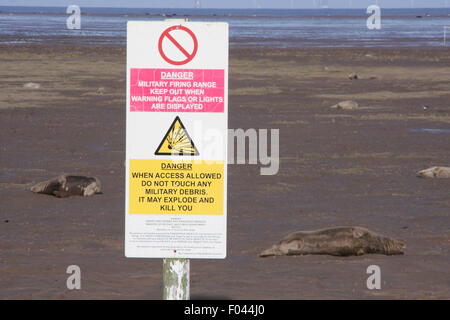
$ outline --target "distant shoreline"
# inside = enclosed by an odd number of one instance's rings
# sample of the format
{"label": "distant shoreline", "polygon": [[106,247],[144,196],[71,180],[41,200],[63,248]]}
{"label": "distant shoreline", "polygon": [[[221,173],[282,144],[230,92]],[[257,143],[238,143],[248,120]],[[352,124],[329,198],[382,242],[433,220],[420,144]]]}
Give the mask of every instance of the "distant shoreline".
{"label": "distant shoreline", "polygon": [[[366,12],[366,8],[326,8],[320,9],[308,8],[302,9],[274,8],[266,8],[256,9],[252,8],[238,9],[216,8],[133,8],[111,7],[94,7],[80,6],[82,15],[88,16],[155,17],[216,17],[239,17],[246,18],[257,17],[261,18],[266,17],[284,17],[288,18],[303,17],[331,17],[338,18],[343,17],[347,18],[367,16]],[[450,17],[450,8],[427,8],[382,8],[383,12],[383,16],[392,18],[399,17],[415,17],[419,15],[433,17]],[[57,7],[45,6],[41,7],[25,6],[0,6],[0,14],[28,14],[37,15],[41,14],[50,15],[67,15],[66,11],[67,7]],[[447,11],[443,13],[438,11]]]}

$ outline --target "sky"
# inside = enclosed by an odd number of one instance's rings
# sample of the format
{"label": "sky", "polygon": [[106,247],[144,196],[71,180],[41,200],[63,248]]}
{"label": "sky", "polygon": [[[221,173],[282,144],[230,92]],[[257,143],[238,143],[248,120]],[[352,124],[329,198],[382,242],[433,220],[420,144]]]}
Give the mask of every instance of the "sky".
{"label": "sky", "polygon": [[[356,8],[367,8],[369,5],[378,3],[383,8],[408,8],[412,6],[417,7],[448,7],[450,4],[450,0],[199,0],[204,8],[314,8],[320,1],[327,2],[330,8],[347,8],[350,6]],[[126,1],[112,0],[72,0],[68,1],[64,0],[0,0],[0,6],[31,6],[35,7],[50,6],[65,7],[71,4],[75,4],[81,7],[117,7],[168,8],[190,8],[194,7],[195,0],[130,0]]]}

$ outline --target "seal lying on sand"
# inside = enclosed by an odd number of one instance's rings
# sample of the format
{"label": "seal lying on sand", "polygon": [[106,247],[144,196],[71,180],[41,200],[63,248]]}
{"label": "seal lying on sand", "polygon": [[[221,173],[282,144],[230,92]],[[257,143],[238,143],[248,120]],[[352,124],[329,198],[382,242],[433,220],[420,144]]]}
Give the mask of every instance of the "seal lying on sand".
{"label": "seal lying on sand", "polygon": [[67,197],[75,195],[84,196],[89,196],[93,195],[97,193],[101,193],[101,184],[98,178],[92,177],[79,176],[65,175],[61,175],[53,179],[38,183],[31,188],[31,191],[35,193],[41,193],[53,195],[57,197]]}
{"label": "seal lying on sand", "polygon": [[309,254],[342,256],[361,255],[368,253],[375,253],[388,255],[403,254],[406,246],[403,242],[383,236],[361,227],[336,227],[312,231],[300,231],[289,234],[278,243],[260,253],[260,257],[287,255],[305,255]]}
{"label": "seal lying on sand", "polygon": [[432,167],[418,172],[417,175],[418,177],[427,178],[450,178],[450,167],[439,167],[435,166],[437,167]]}

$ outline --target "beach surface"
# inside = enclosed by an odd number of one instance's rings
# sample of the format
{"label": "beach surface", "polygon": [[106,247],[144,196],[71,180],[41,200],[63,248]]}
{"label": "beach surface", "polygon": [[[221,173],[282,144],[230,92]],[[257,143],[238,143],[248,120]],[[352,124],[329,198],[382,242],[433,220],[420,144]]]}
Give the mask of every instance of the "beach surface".
{"label": "beach surface", "polygon": [[[229,165],[228,190],[228,257],[224,260],[191,260],[191,298],[196,299],[450,299],[450,179],[419,179],[415,172],[436,165],[450,166],[450,61],[449,48],[384,48],[232,49],[230,55],[229,128],[280,129],[280,169],[277,175],[261,176],[259,165]],[[0,299],[160,299],[162,295],[162,259],[128,259],[124,257],[125,63],[125,49],[119,46],[73,47],[34,45],[3,45],[0,49]],[[406,242],[406,254],[397,256],[369,255],[354,257],[310,256],[259,258],[258,254],[291,231],[357,225]],[[103,194],[85,198],[77,197],[62,199],[29,192],[31,185],[63,173],[97,176],[103,182]],[[66,267],[77,264],[82,270],[82,289],[70,291],[66,288]],[[381,290],[367,290],[367,270],[371,264],[381,267]],[[350,98],[360,104],[359,110],[332,110],[330,106]],[[23,88],[29,82],[39,83],[40,89]],[[358,73],[359,80],[347,79],[350,73]]]}

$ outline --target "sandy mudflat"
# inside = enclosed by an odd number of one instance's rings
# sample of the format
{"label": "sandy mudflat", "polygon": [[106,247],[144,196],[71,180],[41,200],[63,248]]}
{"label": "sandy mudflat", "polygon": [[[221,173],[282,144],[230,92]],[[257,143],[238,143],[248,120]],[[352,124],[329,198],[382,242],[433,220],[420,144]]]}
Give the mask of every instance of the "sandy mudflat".
{"label": "sandy mudflat", "polygon": [[[450,165],[450,58],[449,49],[363,49],[231,50],[229,128],[280,128],[281,160],[279,175],[261,177],[257,166],[229,165],[228,256],[226,260],[191,261],[191,290],[193,298],[266,299],[395,298],[450,299],[450,180],[424,180],[415,177],[415,171],[434,165]],[[162,262],[156,259],[125,259],[123,250],[124,214],[125,50],[119,47],[75,48],[35,46],[2,46],[0,52],[0,298],[86,299],[120,298],[157,299],[161,298]],[[325,256],[288,257],[260,259],[257,254],[290,231],[321,228],[338,225],[359,225],[406,241],[408,248],[404,256],[369,255],[345,258]],[[74,173],[98,176],[104,184],[104,194],[88,198],[59,199],[29,192],[31,184],[61,173]],[[82,291],[66,290],[66,266],[78,264],[82,270]],[[382,272],[382,290],[371,291],[366,288],[366,268],[372,264],[380,265]],[[351,111],[330,110],[329,106],[346,99],[356,99],[362,109]],[[39,90],[24,89],[22,85],[28,82],[41,83]],[[351,82],[346,75],[357,72],[361,79]]]}

